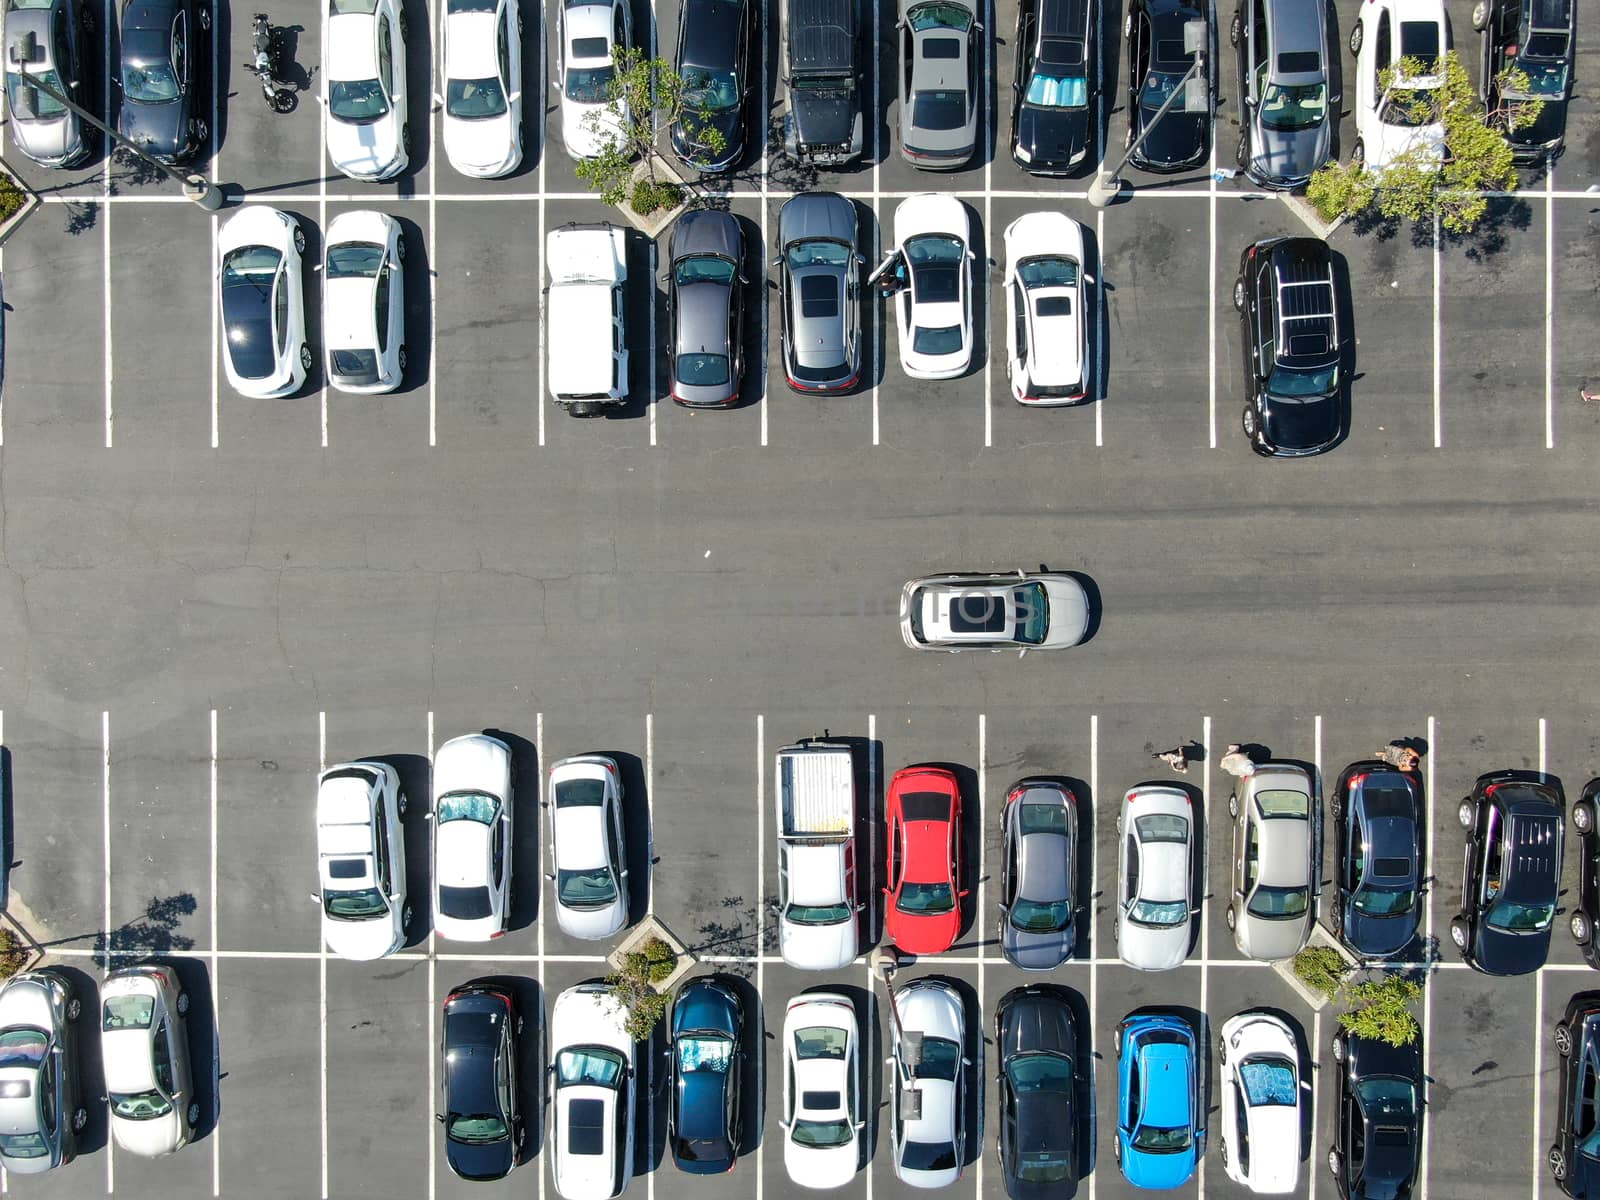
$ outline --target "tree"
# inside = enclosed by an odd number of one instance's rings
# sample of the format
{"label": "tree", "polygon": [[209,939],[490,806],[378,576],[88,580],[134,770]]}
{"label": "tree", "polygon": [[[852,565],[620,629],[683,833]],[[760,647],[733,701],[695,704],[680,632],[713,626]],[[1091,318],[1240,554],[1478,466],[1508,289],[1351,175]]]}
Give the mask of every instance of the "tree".
{"label": "tree", "polygon": [[[620,205],[626,197],[641,216],[682,201],[682,191],[674,182],[657,178],[657,113],[670,125],[680,124],[696,143],[715,155],[726,147],[726,138],[716,129],[702,100],[704,82],[684,77],[664,58],[647,58],[640,49],[615,47],[613,53],[613,73],[607,85],[607,101],[603,109],[583,117],[584,126],[601,144],[600,153],[577,164],[576,175],[596,190],[604,203]],[[634,181],[634,160],[643,162],[644,176]]]}
{"label": "tree", "polygon": [[656,991],[653,985],[664,981],[674,970],[677,959],[671,948],[657,937],[646,940],[641,950],[627,954],[622,962],[622,970],[607,976],[605,981],[612,997],[625,1012],[625,1028],[636,1041],[647,1040],[655,1027],[664,1016],[670,1003],[670,996]]}
{"label": "tree", "polygon": [[1399,975],[1390,974],[1380,980],[1360,983],[1347,988],[1347,996],[1354,1007],[1339,1016],[1339,1023],[1346,1032],[1366,1039],[1383,1041],[1392,1046],[1401,1047],[1411,1044],[1420,1034],[1420,1026],[1409,1005],[1422,995],[1422,985]]}
{"label": "tree", "polygon": [[[1439,124],[1443,132],[1443,160],[1430,146],[1418,145],[1403,153],[1381,170],[1370,169],[1357,158],[1348,165],[1332,162],[1315,171],[1306,191],[1309,202],[1328,220],[1357,215],[1375,205],[1384,218],[1429,221],[1437,216],[1446,232],[1469,233],[1488,212],[1488,192],[1511,192],[1519,183],[1506,133],[1537,121],[1543,101],[1500,100],[1493,111],[1484,110],[1466,70],[1454,52],[1447,52],[1436,70],[1411,57],[1381,72],[1377,83],[1386,111],[1412,125]],[[1497,94],[1526,95],[1526,74],[1511,67],[1499,76]],[[1396,82],[1437,73],[1441,81],[1438,87],[1421,89],[1397,88]]]}

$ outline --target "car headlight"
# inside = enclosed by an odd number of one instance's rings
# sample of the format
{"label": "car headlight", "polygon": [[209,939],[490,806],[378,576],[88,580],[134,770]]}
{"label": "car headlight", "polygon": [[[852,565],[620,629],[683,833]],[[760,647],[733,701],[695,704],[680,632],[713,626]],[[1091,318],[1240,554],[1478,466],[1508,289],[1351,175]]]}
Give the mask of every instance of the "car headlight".
{"label": "car headlight", "polygon": [[851,143],[851,151],[852,155],[861,153],[863,146],[863,115],[858,111],[854,122]]}
{"label": "car headlight", "polygon": [[1070,157],[1069,164],[1075,164],[1081,161],[1086,157],[1087,151],[1087,147],[1085,146]]}
{"label": "car headlight", "polygon": [[1019,161],[1027,163],[1033,161],[1033,155],[1020,141],[1016,143],[1014,151],[1014,157]]}

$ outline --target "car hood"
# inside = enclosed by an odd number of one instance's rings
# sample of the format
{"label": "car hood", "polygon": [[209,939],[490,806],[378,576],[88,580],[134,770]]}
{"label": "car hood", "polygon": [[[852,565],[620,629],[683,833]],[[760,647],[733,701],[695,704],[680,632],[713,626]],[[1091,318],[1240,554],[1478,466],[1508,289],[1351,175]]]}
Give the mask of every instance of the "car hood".
{"label": "car hood", "polygon": [[[610,115],[604,103],[588,104],[568,99],[563,95],[560,105],[563,143],[569,155],[576,158],[590,158],[598,156],[608,139],[605,135],[609,131],[620,140],[621,129]],[[584,119],[591,114],[599,114],[596,121],[588,122]],[[590,123],[598,128],[594,131],[589,130]]]}
{"label": "car hood", "polygon": [[1540,932],[1513,933],[1493,928],[1481,919],[1477,925],[1474,956],[1479,967],[1487,973],[1495,975],[1517,975],[1531,973],[1543,965],[1547,957],[1552,926]]}
{"label": "car hood", "polygon": [[181,98],[161,103],[136,102],[124,98],[120,108],[118,127],[123,137],[140,145],[148,152],[158,157],[173,158],[186,153],[189,147],[188,108],[185,99]]}
{"label": "car hood", "polygon": [[399,132],[395,110],[372,122],[356,124],[330,119],[326,121],[326,141],[330,159],[341,172],[356,178],[376,178],[391,170],[399,152]]}
{"label": "car hood", "polygon": [[857,948],[855,914],[833,925],[801,925],[786,921],[780,922],[780,937],[782,957],[790,965],[801,969],[828,970],[839,969],[849,964],[855,957]]}
{"label": "car hood", "polygon": [[720,151],[712,151],[701,136],[691,137],[682,122],[676,123],[671,127],[671,141],[674,151],[686,161],[702,169],[727,165],[737,160],[743,153],[743,115],[741,106],[729,110],[712,113],[696,120],[697,135],[702,126],[714,130],[721,135],[723,147]]}
{"label": "car hood", "polygon": [[508,104],[506,112],[498,116],[464,121],[444,114],[441,121],[443,146],[453,167],[465,173],[490,173],[505,170],[516,153],[516,133],[512,120],[512,108]]}
{"label": "car hood", "polygon": [[1509,143],[1516,148],[1531,148],[1542,147],[1561,138],[1564,134],[1568,105],[1565,99],[1545,99],[1540,115],[1529,125],[1506,135]]}
{"label": "car hood", "polygon": [[1386,166],[1413,150],[1422,150],[1436,166],[1442,161],[1444,150],[1444,133],[1442,125],[1434,124],[1415,127],[1396,126],[1377,121],[1373,141],[1377,144],[1366,147],[1366,158],[1375,169]]}
{"label": "car hood", "polygon": [[1346,940],[1367,957],[1387,957],[1400,952],[1414,939],[1418,928],[1419,906],[1414,905],[1408,913],[1387,917],[1372,917],[1358,912],[1347,900],[1344,912],[1344,932]]}
{"label": "car hood", "polygon": [[1264,427],[1267,440],[1275,448],[1290,451],[1309,451],[1325,447],[1337,437],[1339,430],[1338,404],[1335,397],[1297,398],[1289,403],[1268,394],[1264,399]]}
{"label": "car hood", "polygon": [[1274,920],[1257,917],[1242,909],[1238,914],[1238,940],[1240,949],[1250,957],[1259,960],[1275,960],[1290,957],[1302,948],[1309,933],[1311,917],[1310,906],[1302,917]]}
{"label": "car hood", "polygon": [[360,920],[334,920],[324,915],[323,930],[325,940],[330,950],[346,960],[369,961],[384,957],[395,950],[402,934],[397,931],[393,913]]}
{"label": "car hood", "polygon": [[853,247],[856,241],[857,225],[855,210],[852,202],[837,194],[803,193],[786,202],[780,212],[779,245],[783,248],[796,241],[821,238],[839,241]]}
{"label": "car hood", "polygon": [[[127,1152],[144,1157],[158,1157],[178,1150],[182,1135],[181,1115],[176,1107],[163,1117],[137,1121],[113,1116],[109,1122],[116,1145]],[[178,1101],[179,1106],[188,1102],[186,1098]]]}
{"label": "car hood", "polygon": [[1089,611],[1087,596],[1082,586],[1072,579],[1060,578],[1045,578],[1043,582],[1049,601],[1049,626],[1044,648],[1076,645],[1082,640],[1088,629]]}
{"label": "car hood", "polygon": [[1585,1200],[1592,1197],[1600,1197],[1600,1162],[1577,1152],[1568,1162],[1567,1191],[1569,1195]]}
{"label": "car hood", "polygon": [[1124,1167],[1127,1178],[1138,1187],[1148,1189],[1167,1189],[1181,1187],[1194,1173],[1197,1160],[1195,1143],[1191,1142],[1189,1148],[1180,1152],[1154,1154],[1130,1149],[1124,1153]]}
{"label": "car hood", "polygon": [[997,1051],[1002,1064],[1014,1054],[1038,1051],[1056,1052],[1075,1057],[1077,1050],[1076,1038],[1070,1011],[1062,1001],[1048,994],[1036,995],[1024,994],[1013,999],[1006,1007],[1000,1023],[1000,1043]]}
{"label": "car hood", "polygon": [[558,903],[555,907],[559,927],[570,936],[588,940],[595,940],[609,936],[619,930],[625,922],[626,914],[625,896],[619,891],[618,897],[604,907],[593,909],[576,909]]}
{"label": "car hood", "polygon": [[1070,923],[1064,930],[1048,932],[1029,932],[1016,929],[1007,915],[1002,915],[1001,926],[1003,953],[1014,965],[1024,970],[1051,970],[1072,955],[1075,942],[1075,928]]}
{"label": "car hood", "polygon": [[1075,110],[1050,110],[1024,105],[1018,108],[1015,120],[1015,144],[1033,157],[1025,165],[1066,167],[1087,157],[1091,125],[1091,109]]}
{"label": "car hood", "polygon": [[447,1162],[454,1173],[467,1180],[490,1180],[502,1178],[512,1170],[515,1157],[515,1141],[509,1137],[492,1143],[470,1144],[445,1138]]}
{"label": "car hood", "polygon": [[892,929],[892,935],[898,947],[906,953],[925,955],[937,954],[949,949],[960,929],[960,906],[959,901],[951,912],[933,915],[913,915],[895,911],[890,913],[887,923]]}
{"label": "car hood", "polygon": [[1309,178],[1313,171],[1327,160],[1329,141],[1327,122],[1306,129],[1286,131],[1269,128],[1257,121],[1255,125],[1256,141],[1252,168],[1256,174],[1276,183],[1297,183]]}
{"label": "car hood", "polygon": [[1172,927],[1148,927],[1124,919],[1120,932],[1119,943],[1120,955],[1124,963],[1137,969],[1153,971],[1165,970],[1177,967],[1185,960],[1191,935],[1192,919]]}
{"label": "car hood", "polygon": [[[1167,112],[1150,130],[1134,157],[1134,161],[1143,166],[1159,169],[1173,169],[1197,164],[1206,157],[1209,147],[1210,114],[1179,111],[1175,109]],[[1142,122],[1148,122],[1155,112],[1140,109]]]}
{"label": "car hood", "polygon": [[24,153],[35,160],[52,164],[62,164],[75,159],[82,153],[84,145],[80,125],[71,113],[62,113],[52,117],[23,120],[13,110],[10,126],[13,137]]}
{"label": "car hood", "polygon": [[838,144],[847,145],[852,142],[857,122],[857,105],[853,98],[830,98],[811,95],[799,90],[791,92],[790,112],[799,141],[803,144],[834,145]]}
{"label": "car hood", "polygon": [[486,737],[471,736],[452,740],[439,749],[434,766],[434,793],[436,797],[456,791],[477,791],[505,802],[509,767],[509,753],[503,745]]}

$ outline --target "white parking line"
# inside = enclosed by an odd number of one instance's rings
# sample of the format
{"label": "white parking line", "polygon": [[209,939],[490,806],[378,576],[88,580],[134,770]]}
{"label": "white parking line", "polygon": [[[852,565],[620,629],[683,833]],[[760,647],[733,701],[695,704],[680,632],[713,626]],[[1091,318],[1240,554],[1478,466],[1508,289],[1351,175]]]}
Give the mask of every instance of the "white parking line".
{"label": "white parking line", "polygon": [[[1089,963],[1089,1010],[1091,1029],[1095,1024],[1098,1015],[1097,998],[1098,967],[1100,959],[1099,935],[1096,921],[1097,899],[1099,894],[1097,840],[1092,823],[1089,832],[1091,868],[1087,917],[1090,931],[1090,941],[1094,954]],[[1090,714],[1090,747],[1089,788],[1092,811],[1099,814],[1103,804],[1099,784],[1098,714]],[[1089,1200],[1095,1200],[1097,1171],[1089,1174]]]}
{"label": "white parking line", "polygon": [[[1209,285],[1207,301],[1208,311],[1208,398],[1209,448],[1217,449],[1216,393],[1217,389],[1216,329],[1217,251],[1217,207],[1218,193],[1215,176],[1217,151],[1214,137],[1210,160],[1210,176],[1207,189],[1208,205],[1208,271]],[[1151,193],[1140,191],[1140,197]]]}
{"label": "white parking line", "polygon": [[[653,806],[655,779],[653,764],[653,714],[647,713],[645,719],[645,765],[647,862],[653,862],[655,856]],[[647,913],[653,917],[655,910],[655,883],[653,867],[650,867],[651,878],[647,899]]]}
{"label": "white parking line", "polygon": [[1433,394],[1434,448],[1442,447],[1441,376],[1441,284],[1442,264],[1441,221],[1436,213],[1434,218],[1432,248],[1433,316],[1432,330],[1433,372],[1432,382]]}
{"label": "white parking line", "polygon": [[[536,909],[536,974],[542,1006],[547,1013],[552,1006],[546,990],[545,911],[542,875],[536,871],[535,887],[540,891]],[[541,1200],[546,1197],[546,1177],[548,1173],[544,1170],[542,1147],[535,1147],[538,1182],[538,1194]],[[545,753],[543,713],[538,710],[535,721],[535,738],[536,754],[541,756]],[[536,800],[542,801],[542,772],[536,780]],[[546,1079],[540,1078],[538,1092],[542,1102],[547,1090]],[[549,1116],[543,1114],[540,1119],[541,1135]],[[541,174],[543,169],[543,136],[541,136]],[[432,716],[430,712],[430,747],[432,743]],[[541,28],[543,31],[543,9],[541,5]],[[543,407],[543,399],[541,394],[541,412]]]}
{"label": "white parking line", "polygon": [[[996,259],[999,240],[995,234],[992,216],[992,174],[994,147],[991,123],[984,119],[984,232],[987,245],[982,261],[985,291],[984,311],[986,315],[984,373],[984,447],[992,447],[993,392],[992,385],[992,367],[995,351],[993,333],[995,327],[990,262]],[[994,38],[986,35],[983,39],[985,51],[985,97],[996,110],[996,122],[998,117],[994,79]],[[994,15],[992,2],[989,6],[991,21]],[[980,2],[980,13],[984,7]]]}
{"label": "white parking line", "polygon": [[[987,775],[986,714],[980,713],[978,719],[978,745],[977,774],[979,817],[977,880],[977,900],[974,931],[977,948],[977,987],[979,1030],[977,1071],[981,1079],[983,1067],[981,1050],[983,1014],[987,1011],[985,970],[986,962],[986,939],[984,934],[989,914],[987,899],[986,845],[989,830],[987,812]],[[975,1156],[975,1197],[983,1197],[984,1157],[981,1151]]]}
{"label": "white parking line", "polygon": [[[1205,813],[1205,854],[1202,861],[1209,863],[1209,846],[1212,839],[1212,810],[1210,805],[1212,754],[1212,724],[1210,715],[1203,718],[1202,742],[1203,750],[1202,791],[1202,806]],[[1209,922],[1204,898],[1209,884],[1209,875],[1202,883],[1200,946],[1201,950],[1200,1013],[1208,1014]],[[1205,1157],[1201,1156],[1197,1172],[1197,1196],[1203,1200],[1205,1195]],[[1207,1122],[1206,1133],[1207,1147],[1209,1148],[1209,1122]]]}
{"label": "white parking line", "polygon": [[[104,359],[104,444],[109,450],[113,445],[113,362],[110,217],[111,181],[114,162],[114,150],[109,138],[103,138],[106,152],[103,171],[101,218],[104,271],[103,287]],[[103,48],[103,80],[112,81],[112,39],[110,31],[116,28],[116,0],[103,0],[100,17]],[[113,88],[106,86],[102,95],[102,119],[108,127],[113,127]]]}
{"label": "white parking line", "polygon": [[[538,179],[537,216],[538,224],[536,253],[538,274],[536,291],[538,356],[537,371],[538,389],[536,397],[538,444],[542,448],[546,442],[546,409],[550,402],[545,393],[546,338],[546,304],[547,298],[545,278],[546,201],[544,188],[547,153],[548,127],[541,117],[540,152],[538,167]],[[540,3],[541,59],[548,61],[548,49],[546,45],[547,29],[544,5]],[[547,85],[541,82],[541,115],[545,108],[544,89]],[[541,1189],[543,1186],[543,1171],[541,1166]],[[542,742],[538,749],[543,754]],[[545,68],[541,65],[541,77]]]}
{"label": "white parking line", "polygon": [[[219,965],[215,957],[220,947],[218,924],[218,719],[217,709],[211,709],[209,722],[210,742],[209,788],[210,794],[210,941],[212,956],[210,967],[211,1008],[213,1029],[220,1027],[220,1006]],[[212,1087],[213,1108],[210,1137],[212,1156],[212,1196],[220,1196],[220,1107],[219,1067],[213,1076]]]}
{"label": "white parking line", "polygon": [[[438,1100],[437,1062],[436,1045],[437,996],[436,989],[437,960],[435,952],[435,939],[430,935],[426,940],[427,978],[427,1036],[426,1049],[428,1089],[428,1102],[424,1110],[427,1122],[425,1133],[428,1149],[428,1195],[431,1200],[436,1196],[437,1166],[437,1136],[433,1116]],[[434,748],[434,713],[430,709],[426,715],[426,742],[429,767],[428,782],[428,795],[422,798],[423,813],[431,813],[432,767]],[[431,828],[415,816],[417,823],[413,828],[429,828],[431,851]],[[413,902],[414,911],[418,906]]]}
{"label": "white parking line", "polygon": [[[764,891],[765,879],[765,789],[764,713],[756,715],[756,761],[757,873],[755,896],[756,927],[755,958],[756,991],[758,998],[765,997],[764,979],[765,903]],[[756,1148],[755,1192],[756,1200],[763,1200],[763,1168],[765,1140],[763,1136]],[[755,1055],[757,1074],[757,1096],[765,1096],[765,1078],[764,1073],[765,1053]],[[869,740],[873,734],[869,723]]]}
{"label": "white parking line", "polygon": [[[878,813],[874,810],[880,767],[877,745],[875,714],[868,714],[868,789],[867,800],[869,833],[867,930],[869,940],[877,928],[874,907],[878,893],[875,874]],[[879,1050],[877,1045],[878,1019],[873,1006],[869,1006],[869,1018],[865,1032],[866,1054],[858,1062],[858,1071],[868,1075],[866,1064],[874,1062]],[[875,983],[876,977],[868,958],[864,958],[867,996],[876,998]],[[880,1102],[880,1095],[868,1095],[858,1081],[867,1111],[876,1113]],[[867,1200],[873,1196],[873,1173],[869,1160],[865,1175]],[[885,1003],[893,1003],[886,995]],[[886,994],[890,986],[886,980]]]}
{"label": "white parking line", "polygon": [[[428,444],[431,449],[437,444],[436,422],[437,406],[437,303],[434,282],[438,277],[436,223],[437,198],[436,185],[436,167],[441,141],[437,133],[437,109],[431,102],[432,96],[440,92],[439,78],[442,73],[440,62],[429,53],[429,133],[427,258],[428,262],[429,322],[430,346],[428,364],[428,399],[429,417]],[[442,30],[442,14],[436,19],[430,10],[429,21],[431,30]],[[518,25],[512,34],[521,40],[520,12],[519,8]],[[433,1175],[430,1169],[430,1197],[433,1186]]]}
{"label": "white parking line", "polygon": [[1544,973],[1538,970],[1535,974],[1535,1002],[1533,1014],[1533,1052],[1532,1143],[1531,1200],[1539,1200],[1541,1178],[1543,1166],[1543,1156],[1540,1152],[1542,1050],[1543,1052],[1542,1017],[1544,1002]]}
{"label": "white parking line", "polygon": [[[111,918],[111,793],[110,766],[111,762],[109,712],[102,711],[102,770],[104,810],[103,817],[104,911],[104,942],[106,953],[102,969],[108,973],[111,968],[111,957],[114,951]],[[106,1195],[114,1194],[114,1141],[108,1138],[106,1142]]]}
{"label": "white parking line", "polygon": [[758,105],[761,142],[760,166],[761,194],[760,222],[761,245],[757,260],[760,280],[760,351],[759,360],[763,374],[760,404],[760,446],[768,446],[768,418],[770,374],[767,370],[770,336],[769,306],[766,294],[767,270],[769,191],[769,171],[768,134],[770,118],[766,45],[769,27],[769,4],[763,0],[761,7],[761,56],[760,73],[762,102]]}
{"label": "white parking line", "polygon": [[[321,1200],[328,1200],[328,1078],[327,1055],[327,965],[326,946],[319,927],[317,957],[319,968],[319,1052],[320,1074],[319,1098],[320,1102]],[[319,711],[318,721],[319,729],[318,776],[326,770],[326,711]]]}
{"label": "white parking line", "polygon": [[1096,212],[1098,260],[1094,286],[1095,298],[1094,312],[1096,345],[1095,372],[1099,381],[1094,402],[1095,426],[1095,444],[1098,449],[1103,446],[1103,412],[1109,389],[1109,373],[1105,359],[1103,322],[1099,319],[1104,298],[1103,282],[1106,259],[1104,225],[1104,210],[1100,209]]}
{"label": "white parking line", "polygon": [[[1428,881],[1424,914],[1425,918],[1424,957],[1437,959],[1437,966],[1466,964],[1447,964],[1443,961],[1434,932],[1434,899],[1439,887],[1434,852],[1434,833],[1439,807],[1435,802],[1435,766],[1438,756],[1436,720],[1431,714],[1427,719],[1426,789],[1427,795],[1427,856],[1425,877]],[[1431,1043],[1431,1017],[1434,979],[1430,977],[1425,982],[1423,996],[1423,1024],[1422,1067],[1424,1100],[1419,1175],[1418,1200],[1428,1200],[1428,1170],[1432,1119],[1427,1114],[1429,1104]]]}
{"label": "white parking line", "polygon": [[[1311,1082],[1311,1103],[1312,1115],[1307,1172],[1308,1177],[1307,1200],[1315,1200],[1318,1171],[1317,1144],[1318,1116],[1318,1105],[1316,1081],[1313,1069],[1313,1078]],[[1320,1009],[1313,1012],[1312,1042],[1310,1049],[1310,1058],[1314,1070],[1317,1062],[1318,1048],[1321,1043],[1321,1014]]]}
{"label": "white parking line", "polygon": [[648,315],[649,344],[650,350],[649,359],[647,403],[649,415],[649,445],[654,448],[657,444],[657,416],[658,404],[656,370],[656,348],[657,342],[655,292],[657,267],[656,254],[656,244],[653,240],[647,243],[647,256],[649,275],[651,282]]}
{"label": "white parking line", "polygon": [[1554,449],[1553,398],[1553,356],[1552,352],[1554,311],[1554,203],[1553,196],[1555,165],[1553,160],[1547,160],[1545,187],[1545,312],[1544,345],[1545,449]]}
{"label": "white parking line", "polygon": [[[882,113],[888,118],[883,106],[882,63],[876,40],[877,31],[881,30],[881,0],[872,0],[874,38],[871,43],[873,52],[874,102],[872,125],[873,139],[872,190],[867,197],[859,197],[846,194],[850,200],[865,199],[871,203],[874,217],[874,231],[877,241],[877,256],[881,259],[884,244],[881,193],[882,135],[877,114]],[[865,303],[873,305],[877,316],[875,323],[877,334],[873,344],[871,401],[872,417],[872,446],[880,446],[879,380],[887,371],[886,347],[888,323],[892,318],[891,301],[879,302],[873,288],[869,284]],[[877,266],[869,263],[869,271]]]}
{"label": "white parking line", "polygon": [[1542,776],[1547,773],[1547,723],[1545,718],[1541,717],[1538,721],[1538,751],[1539,771]]}
{"label": "white parking line", "polygon": [[[220,305],[219,287],[213,282],[209,287],[211,316],[211,449],[217,449],[219,444],[219,386],[218,382]],[[219,39],[213,22],[211,41],[211,117],[210,124],[211,160],[211,182],[215,185],[220,184],[219,97],[216,82],[219,78]],[[217,268],[217,241],[219,229],[219,217],[213,213],[209,218],[211,241],[211,258],[207,270],[214,272]],[[214,1195],[216,1195],[216,1181],[214,1177]],[[217,945],[213,936],[213,949]]]}

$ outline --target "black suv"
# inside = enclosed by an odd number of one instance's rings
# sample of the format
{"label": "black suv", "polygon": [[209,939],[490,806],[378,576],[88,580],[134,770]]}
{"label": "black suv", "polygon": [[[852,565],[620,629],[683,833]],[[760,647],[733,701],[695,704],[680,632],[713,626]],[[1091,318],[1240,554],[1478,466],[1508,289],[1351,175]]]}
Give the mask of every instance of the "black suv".
{"label": "black suv", "polygon": [[1423,1115],[1423,1082],[1420,1044],[1398,1047],[1340,1032],[1332,1041],[1337,1106],[1335,1143],[1328,1152],[1328,1165],[1343,1200],[1408,1197],[1418,1177]]}
{"label": "black suv", "polygon": [[1564,1194],[1583,1200],[1600,1196],[1600,1112],[1600,993],[1582,993],[1572,997],[1561,1021],[1554,1028],[1553,1039],[1560,1061],[1556,1139],[1546,1155],[1551,1171]]}
{"label": "black suv", "polygon": [[1097,127],[1095,106],[1102,86],[1096,53],[1099,0],[1022,0],[1019,4],[1013,84],[1013,159],[1029,173],[1060,176],[1087,165]]}
{"label": "black suv", "polygon": [[1492,975],[1514,975],[1536,971],[1546,959],[1560,882],[1564,800],[1559,784],[1525,772],[1504,771],[1480,777],[1471,796],[1461,800],[1457,814],[1466,834],[1462,911],[1451,920],[1451,937],[1466,963]]}
{"label": "black suv", "polygon": [[1365,959],[1390,958],[1403,952],[1417,935],[1420,912],[1421,851],[1420,820],[1424,809],[1422,781],[1415,771],[1401,771],[1376,760],[1351,764],[1340,776],[1331,805],[1338,853],[1338,871],[1332,915],[1336,934],[1353,953]]}
{"label": "black suv", "polygon": [[858,39],[857,0],[788,0],[788,13],[782,29],[787,40],[785,81],[788,105],[784,128],[785,151],[793,161],[825,166],[840,166],[861,155],[863,144],[862,84],[865,71]]}
{"label": "black suv", "polygon": [[1600,946],[1595,935],[1596,928],[1600,926],[1600,778],[1587,783],[1580,798],[1571,811],[1571,824],[1579,839],[1578,897],[1569,917],[1569,928],[1590,967],[1600,969]]}
{"label": "black suv", "polygon": [[[1513,108],[1520,102],[1536,100],[1544,102],[1539,115],[1530,125],[1505,134],[1518,164],[1534,164],[1559,155],[1562,150],[1575,53],[1575,14],[1578,0],[1479,0],[1472,13],[1474,27],[1482,32],[1482,63],[1479,88],[1486,108],[1491,112],[1503,106]],[[1501,89],[1498,77],[1509,68],[1520,69],[1527,77],[1526,91],[1512,92]]]}
{"label": "black suv", "polygon": [[1332,255],[1324,240],[1304,237],[1277,237],[1253,244],[1243,253],[1232,297],[1242,321],[1242,347],[1246,400],[1242,425],[1253,450],[1262,456],[1301,457],[1325,451],[1339,441],[1343,432],[1341,372],[1345,336],[1338,319]]}

